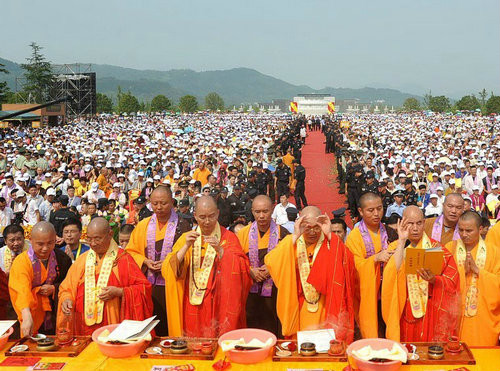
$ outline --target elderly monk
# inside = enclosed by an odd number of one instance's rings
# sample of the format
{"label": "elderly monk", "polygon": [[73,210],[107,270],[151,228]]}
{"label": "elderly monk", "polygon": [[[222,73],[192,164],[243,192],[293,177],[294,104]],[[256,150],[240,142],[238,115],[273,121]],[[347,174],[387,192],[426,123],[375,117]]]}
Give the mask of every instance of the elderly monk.
{"label": "elderly monk", "polygon": [[97,217],[91,221],[87,229],[87,240],[90,246],[90,250],[79,256],[71,267],[66,278],[61,284],[59,292],[59,303],[58,320],[62,319],[64,314],[68,314],[74,311],[75,325],[75,334],[80,335],[91,335],[94,330],[105,325],[119,323],[126,319],[137,320],[143,320],[152,316],[151,284],[145,277],[131,256],[122,249],[119,249],[116,243],[112,238],[113,232],[105,218]]}
{"label": "elderly monk", "polygon": [[280,323],[276,311],[276,304],[277,290],[264,263],[264,257],[277,246],[278,242],[290,233],[284,228],[278,225],[272,220],[273,206],[272,200],[267,195],[258,195],[252,202],[252,211],[255,221],[248,225],[238,231],[237,235],[244,252],[249,256],[250,264],[250,272],[253,282],[246,304],[246,310],[247,326],[251,328],[260,328],[272,332],[277,336],[281,335]]}
{"label": "elderly monk", "polygon": [[132,233],[128,244],[126,250],[135,260],[153,286],[152,287],[154,309],[153,312],[161,322],[156,328],[157,335],[165,337],[168,333],[165,294],[165,282],[161,274],[161,266],[166,257],[172,250],[174,244],[182,234],[190,230],[189,223],[174,211],[172,193],[169,187],[163,186],[159,186],[151,193],[150,200],[154,214],[150,217],[144,219],[139,222]]}
{"label": "elderly monk", "polygon": [[460,277],[461,303],[460,331],[459,335],[461,340],[472,346],[493,346],[497,345],[500,332],[500,254],[497,246],[489,244],[480,237],[483,229],[481,225],[481,217],[475,211],[467,211],[459,218],[458,225],[460,239],[449,243],[445,246],[453,255],[457,264]]}
{"label": "elderly monk", "polygon": [[443,211],[442,215],[436,218],[430,218],[425,220],[425,233],[430,237],[440,242],[444,245],[451,241],[458,240],[460,237],[458,231],[458,220],[460,216],[464,211],[464,201],[461,195],[457,193],[450,193],[445,199],[443,205]]}
{"label": "elderly monk", "polygon": [[354,273],[354,264],[352,255],[339,238],[331,232],[330,220],[326,215],[322,215],[319,209],[313,206],[309,206],[304,208],[295,224],[294,233],[285,237],[276,248],[267,254],[264,260],[267,268],[278,290],[277,301],[277,312],[280,319],[284,336],[294,336],[299,330],[310,330],[322,328],[333,328],[336,334],[336,338],[348,342],[353,340],[354,328],[353,291]]}
{"label": "elderly monk", "polygon": [[178,240],[162,265],[162,272],[165,282],[169,336],[208,337],[218,337],[226,332],[246,326],[245,307],[251,284],[248,258],[243,252],[235,234],[220,226],[218,222],[219,211],[214,199],[209,196],[202,196],[195,203],[194,216],[198,224],[196,230],[184,233]]}
{"label": "elderly monk", "polygon": [[353,254],[358,277],[355,300],[356,313],[358,313],[357,321],[363,338],[375,338],[384,336],[385,328],[380,309],[380,291],[383,266],[391,256],[393,252],[388,249],[388,236],[386,228],[381,222],[383,215],[383,205],[381,197],[377,194],[369,192],[360,196],[358,210],[362,219],[358,226],[353,229],[347,238],[346,245]]}
{"label": "elderly monk", "polygon": [[[395,341],[416,342],[447,341],[448,336],[456,334],[456,327],[458,315],[459,277],[456,265],[452,255],[440,242],[430,238],[424,231],[424,216],[422,210],[415,206],[408,206],[403,213],[403,219],[398,222],[398,240],[391,243],[389,249],[395,251],[384,269],[382,288],[382,314],[387,327],[386,337]],[[429,269],[419,269],[416,274],[405,274],[405,249],[407,245],[412,247],[421,249],[442,248],[444,253],[441,271],[440,275],[434,275]]]}
{"label": "elderly monk", "polygon": [[54,333],[55,327],[55,316],[57,305],[56,301],[59,285],[65,277],[72,263],[70,258],[63,252],[55,248],[56,234],[54,227],[48,222],[42,221],[34,225],[31,234],[31,247],[26,251],[20,254],[12,263],[9,276],[9,290],[12,303],[21,324],[21,333],[23,337],[37,333],[39,329],[46,334]]}

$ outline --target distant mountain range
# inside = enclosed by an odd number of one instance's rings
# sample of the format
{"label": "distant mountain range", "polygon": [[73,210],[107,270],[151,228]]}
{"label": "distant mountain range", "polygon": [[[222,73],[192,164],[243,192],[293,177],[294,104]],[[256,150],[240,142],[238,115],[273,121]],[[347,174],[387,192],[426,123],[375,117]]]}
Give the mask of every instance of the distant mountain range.
{"label": "distant mountain range", "polygon": [[[227,106],[234,105],[270,102],[275,99],[290,99],[299,94],[313,93],[330,94],[338,100],[357,99],[361,102],[367,103],[384,100],[387,105],[401,106],[405,100],[410,97],[422,98],[412,94],[405,93],[395,89],[366,87],[359,89],[327,87],[317,90],[305,85],[294,85],[284,81],[248,68],[238,68],[222,70],[197,72],[189,69],[164,71],[146,70],[140,70],[109,65],[94,64],[91,69],[96,72],[97,84],[97,91],[115,97],[119,85],[124,92],[129,91],[140,100],[148,101],[158,94],[163,94],[177,102],[182,95],[191,94],[197,97],[200,102],[204,102],[204,97],[209,93],[215,91],[223,98]],[[0,74],[0,80],[7,81],[11,89],[15,90],[15,78],[21,76],[23,71],[17,63],[0,58],[0,63],[4,64],[10,75]]]}

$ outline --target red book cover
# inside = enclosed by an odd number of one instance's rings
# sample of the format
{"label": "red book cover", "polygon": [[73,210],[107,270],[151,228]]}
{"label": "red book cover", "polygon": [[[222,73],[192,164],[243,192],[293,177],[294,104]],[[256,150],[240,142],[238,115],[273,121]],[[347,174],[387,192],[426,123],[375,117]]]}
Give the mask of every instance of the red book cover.
{"label": "red book cover", "polygon": [[41,359],[41,357],[6,357],[0,364],[0,366],[11,366],[9,367],[18,366],[33,366],[38,363]]}

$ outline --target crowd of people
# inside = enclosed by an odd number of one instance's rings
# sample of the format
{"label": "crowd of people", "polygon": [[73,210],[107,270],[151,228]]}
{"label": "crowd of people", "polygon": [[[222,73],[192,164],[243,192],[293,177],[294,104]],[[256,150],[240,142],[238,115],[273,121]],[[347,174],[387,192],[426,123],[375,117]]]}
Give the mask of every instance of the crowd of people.
{"label": "crowd of people", "polygon": [[338,137],[336,147],[342,192],[347,192],[350,212],[354,218],[358,218],[359,196],[366,191],[379,192],[383,197],[385,220],[392,217],[400,218],[405,207],[411,205],[418,206],[424,213],[425,217],[441,216],[445,197],[451,193],[462,193],[466,204],[466,209],[473,209],[486,219],[495,219],[500,218],[498,198],[498,183],[500,179],[500,142],[496,134],[500,126],[498,121],[493,117],[485,117],[477,115],[459,116],[426,115],[418,114],[363,116],[355,116],[347,117],[350,127],[349,131]]}
{"label": "crowd of people", "polygon": [[[38,129],[14,128],[2,132],[0,219],[4,246],[0,250],[0,287],[0,300],[6,303],[0,317],[20,320],[19,336],[56,333],[70,321],[76,334],[88,335],[101,326],[129,319],[143,320],[154,314],[161,321],[154,331],[159,335],[215,338],[232,329],[251,327],[267,329],[280,337],[289,337],[304,329],[333,328],[337,338],[349,343],[358,338],[381,337],[404,341],[443,341],[453,333],[471,345],[497,345],[500,332],[500,223],[488,229],[497,216],[500,143],[495,135],[498,123],[482,116],[451,117],[408,114],[307,117],[282,115],[207,114],[175,115],[104,116],[78,119],[65,126]],[[334,212],[333,219],[316,206],[308,205],[305,184],[307,169],[301,164],[302,150],[313,130],[325,134],[325,152],[335,154],[340,194],[346,194],[353,230],[348,229],[342,210]],[[405,274],[407,248],[442,250],[442,266],[439,272],[424,268]]]}

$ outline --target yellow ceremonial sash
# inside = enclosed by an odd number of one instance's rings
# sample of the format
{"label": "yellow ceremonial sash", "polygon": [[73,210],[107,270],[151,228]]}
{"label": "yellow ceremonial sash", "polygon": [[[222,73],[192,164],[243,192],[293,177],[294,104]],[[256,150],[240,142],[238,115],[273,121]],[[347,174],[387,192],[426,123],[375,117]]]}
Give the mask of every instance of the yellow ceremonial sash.
{"label": "yellow ceremonial sash", "polygon": [[[477,285],[478,279],[478,275],[473,273],[471,279],[470,284],[467,290],[465,302],[465,317],[474,317],[477,313],[478,289]],[[487,249],[484,240],[480,238],[477,252],[475,262],[477,266],[480,270],[484,269],[487,255]],[[456,259],[458,265],[463,267],[467,256],[467,251],[461,239],[457,241]]]}
{"label": "yellow ceremonial sash", "polygon": [[4,253],[3,261],[5,270],[5,272],[7,275],[10,271],[13,259],[13,252],[6,246]]}
{"label": "yellow ceremonial sash", "polygon": [[85,271],[85,324],[88,326],[101,323],[103,318],[104,302],[98,298],[101,290],[101,289],[107,286],[109,278],[111,274],[114,262],[117,256],[118,248],[115,243],[112,242],[104,257],[96,287],[95,276],[95,270],[97,258],[97,255],[94,250],[90,249],[86,258]]}
{"label": "yellow ceremonial sash", "polygon": [[[191,305],[200,305],[203,301],[209,278],[217,253],[215,249],[210,245],[208,245],[202,264],[201,263],[201,246],[202,236],[200,228],[198,226],[196,230],[200,236],[195,241],[192,250],[190,266],[189,285],[189,300]],[[218,222],[211,235],[215,237],[220,241],[221,235],[221,230]]]}
{"label": "yellow ceremonial sash", "polygon": [[[406,278],[407,282],[408,295],[412,312],[414,318],[421,318],[425,315],[428,299],[428,282],[424,280],[416,274],[408,274]],[[424,233],[422,237],[422,248],[427,249],[432,248],[431,242],[427,235]]]}
{"label": "yellow ceremonial sash", "polygon": [[[320,295],[312,285],[307,282],[308,277],[310,273],[311,265],[308,258],[306,244],[303,236],[300,236],[296,243],[297,247],[297,256],[300,279],[304,294],[305,299],[307,304],[307,310],[312,313],[316,312],[319,307],[318,302],[320,298]],[[314,262],[324,239],[323,233],[321,233],[320,237],[314,249],[312,264]]]}

